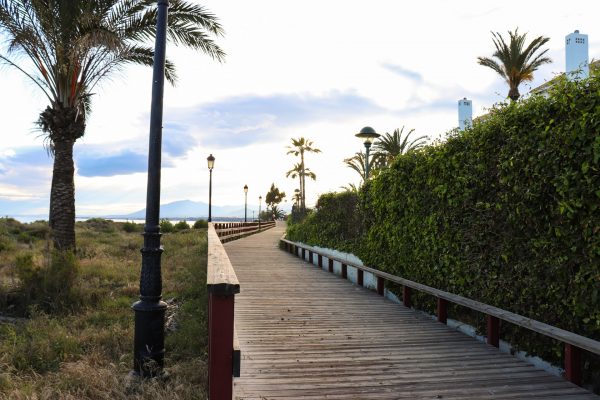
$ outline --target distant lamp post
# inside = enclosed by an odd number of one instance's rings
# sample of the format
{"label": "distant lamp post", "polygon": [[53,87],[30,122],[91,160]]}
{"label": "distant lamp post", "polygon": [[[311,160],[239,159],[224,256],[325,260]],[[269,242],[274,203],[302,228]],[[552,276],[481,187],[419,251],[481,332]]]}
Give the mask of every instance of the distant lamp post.
{"label": "distant lamp post", "polygon": [[377,133],[376,133],[374,129],[368,126],[361,129],[361,131],[357,134],[355,136],[364,141],[364,145],[366,149],[365,170],[365,183],[369,177],[369,154],[370,148],[374,140],[381,136]]}
{"label": "distant lamp post", "polygon": [[212,221],[211,211],[212,185],[212,171],[214,167],[215,158],[211,153],[207,159],[208,166],[209,172],[209,201],[208,218],[208,222]]}
{"label": "distant lamp post", "polygon": [[132,308],[135,315],[133,373],[144,378],[162,376],[164,364],[165,311],[168,305],[162,301],[161,255],[163,251],[160,241],[160,227],[159,222],[160,198],[161,156],[166,44],[168,0],[157,0],[157,16],[152,85],[152,95],[150,119],[147,184],[146,215],[143,237],[142,257],[140,283],[140,300],[133,304]]}
{"label": "distant lamp post", "polygon": [[248,186],[246,185],[244,186],[245,200],[245,213],[244,222],[247,222],[247,200]]}
{"label": "distant lamp post", "polygon": [[259,229],[260,231],[261,225],[261,208],[262,200],[262,196],[259,196],[259,206],[258,215]]}

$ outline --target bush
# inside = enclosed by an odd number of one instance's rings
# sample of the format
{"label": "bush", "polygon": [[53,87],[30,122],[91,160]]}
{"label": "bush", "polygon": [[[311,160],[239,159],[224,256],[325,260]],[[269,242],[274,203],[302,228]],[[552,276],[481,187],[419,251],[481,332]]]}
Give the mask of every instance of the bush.
{"label": "bush", "polygon": [[170,233],[174,232],[174,225],[170,221],[166,219],[162,219],[160,222],[160,229],[162,233]]}
{"label": "bush", "polygon": [[[600,336],[600,165],[600,77],[594,76],[588,80],[579,82],[558,81],[549,97],[534,96],[524,101],[499,105],[469,131],[452,133],[447,141],[399,157],[394,163],[362,188],[358,205],[361,213],[343,212],[325,195],[331,207],[323,207],[299,226],[290,225],[289,237],[315,245],[331,246],[352,251],[367,264],[396,275],[505,309],[598,340]],[[503,338],[548,360],[562,364],[562,347],[555,342],[537,337],[524,330],[503,325]],[[336,222],[338,218],[354,218],[360,214],[364,225],[364,236]],[[597,362],[587,360],[588,371],[597,369]]]}
{"label": "bush", "polygon": [[135,232],[141,232],[142,230],[142,225],[131,221],[127,221],[123,223],[122,222],[121,228],[122,228],[124,232],[130,233]]}
{"label": "bush", "polygon": [[208,226],[208,222],[205,220],[200,219],[194,222],[192,229],[206,229]]}
{"label": "bush", "polygon": [[178,222],[173,226],[174,231],[179,232],[185,230],[190,229],[190,228],[186,221],[183,220]]}

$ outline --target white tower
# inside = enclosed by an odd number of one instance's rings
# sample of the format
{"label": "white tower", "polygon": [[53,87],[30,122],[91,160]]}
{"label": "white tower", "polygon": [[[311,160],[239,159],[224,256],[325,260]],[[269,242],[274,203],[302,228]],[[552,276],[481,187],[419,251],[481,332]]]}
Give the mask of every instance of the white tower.
{"label": "white tower", "polygon": [[472,127],[472,101],[465,98],[458,101],[458,110],[459,128],[461,131],[466,129]]}
{"label": "white tower", "polygon": [[566,41],[566,45],[565,49],[566,53],[566,75],[569,80],[578,79],[586,79],[589,75],[588,43],[588,35],[579,33],[579,30],[575,30],[575,32],[570,34],[565,37]]}

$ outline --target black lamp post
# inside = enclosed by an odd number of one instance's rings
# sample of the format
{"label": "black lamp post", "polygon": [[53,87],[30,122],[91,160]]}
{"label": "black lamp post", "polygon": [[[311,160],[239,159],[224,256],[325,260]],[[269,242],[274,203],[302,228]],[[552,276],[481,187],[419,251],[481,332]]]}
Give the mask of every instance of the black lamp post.
{"label": "black lamp post", "polygon": [[243,189],[244,189],[245,197],[245,213],[244,222],[247,222],[247,199],[248,187],[246,184]]}
{"label": "black lamp post", "polygon": [[162,301],[161,256],[163,249],[160,243],[160,229],[159,220],[160,198],[161,154],[165,65],[167,19],[169,0],[157,0],[157,23],[153,71],[149,142],[146,217],[143,236],[142,261],[140,283],[140,300],[132,305],[135,314],[134,359],[133,373],[143,377],[151,377],[163,375],[164,359],[164,332],[166,303]]}
{"label": "black lamp post", "polygon": [[212,187],[212,171],[214,167],[215,158],[211,153],[207,159],[208,166],[209,172],[209,201],[208,218],[208,222],[212,222],[211,213],[211,209]]}
{"label": "black lamp post", "polygon": [[364,145],[366,149],[365,172],[365,183],[368,179],[369,175],[369,154],[370,148],[374,140],[381,136],[377,133],[376,133],[374,129],[368,126],[361,129],[359,133],[354,136],[364,140]]}
{"label": "black lamp post", "polygon": [[262,200],[262,196],[263,195],[259,196],[259,208],[258,215],[259,227],[259,231],[261,227],[261,208]]}

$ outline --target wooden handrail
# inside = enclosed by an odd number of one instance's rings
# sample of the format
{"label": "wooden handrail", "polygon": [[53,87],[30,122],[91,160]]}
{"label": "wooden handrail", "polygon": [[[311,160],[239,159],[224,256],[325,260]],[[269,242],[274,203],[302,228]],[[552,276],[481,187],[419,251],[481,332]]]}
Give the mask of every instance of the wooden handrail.
{"label": "wooden handrail", "polygon": [[248,222],[226,223],[213,223],[215,230],[221,241],[223,243],[241,238],[251,234],[257,233],[275,226],[276,225],[275,221],[266,221],[264,222]]}
{"label": "wooden handrail", "polygon": [[240,351],[234,330],[234,312],[235,294],[240,293],[240,285],[232,265],[212,223],[209,223],[208,230],[207,284],[209,300],[208,312],[209,358],[209,399],[214,400],[231,400],[233,393],[233,375],[239,376],[239,367]]}
{"label": "wooden handrail", "polygon": [[372,273],[377,279],[377,290],[380,295],[384,294],[383,287],[384,281],[394,282],[403,286],[403,304],[410,307],[410,288],[434,296],[438,298],[438,321],[446,323],[447,316],[447,303],[451,302],[485,314],[488,318],[488,343],[499,347],[499,329],[498,320],[502,320],[565,343],[565,366],[566,378],[576,384],[581,385],[580,348],[600,356],[600,342],[509,311],[461,296],[447,292],[387,273],[376,269],[361,265],[316,251],[310,246],[300,244],[281,238],[287,250],[298,256],[298,249],[302,249],[302,258],[307,250],[309,254],[309,259],[313,259],[313,253],[319,255],[321,261],[323,256],[329,259],[329,272],[333,272],[332,262],[337,261],[342,265],[342,275],[346,277],[344,273],[347,266],[355,267],[359,271]]}

